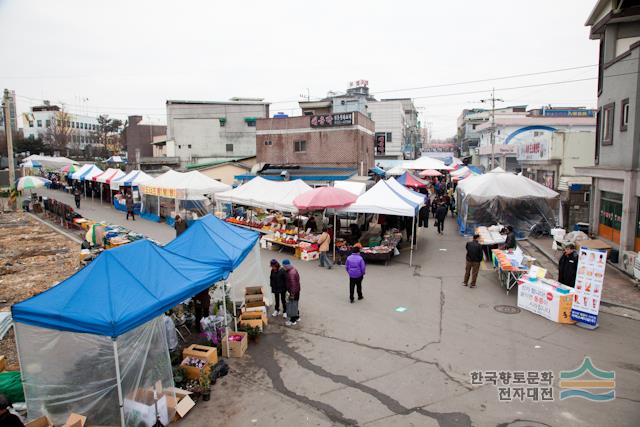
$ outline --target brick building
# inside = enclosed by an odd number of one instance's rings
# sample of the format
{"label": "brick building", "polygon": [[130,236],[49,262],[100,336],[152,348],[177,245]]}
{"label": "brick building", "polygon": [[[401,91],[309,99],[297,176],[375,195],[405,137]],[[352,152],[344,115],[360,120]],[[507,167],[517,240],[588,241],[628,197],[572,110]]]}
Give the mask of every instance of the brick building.
{"label": "brick building", "polygon": [[144,124],[142,116],[135,115],[128,117],[128,122],[123,132],[124,142],[127,148],[128,160],[134,167],[138,167],[141,159],[145,157],[153,157],[153,138],[162,135],[166,135],[168,126],[162,125]]}
{"label": "brick building", "polygon": [[303,168],[333,168],[352,169],[354,173],[365,173],[374,166],[374,137],[375,123],[364,114],[357,112],[344,113],[291,117],[258,119],[256,131],[256,148],[257,162],[274,165],[294,165]]}

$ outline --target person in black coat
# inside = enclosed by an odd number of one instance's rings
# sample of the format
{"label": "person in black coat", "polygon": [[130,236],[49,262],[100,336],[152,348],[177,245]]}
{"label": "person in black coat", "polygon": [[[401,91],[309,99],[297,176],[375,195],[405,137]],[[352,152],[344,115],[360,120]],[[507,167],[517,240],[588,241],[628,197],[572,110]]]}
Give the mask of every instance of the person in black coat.
{"label": "person in black coat", "polygon": [[428,221],[429,217],[430,203],[428,198],[426,198],[425,203],[425,205],[420,208],[418,216],[418,227],[421,227],[428,228]]}
{"label": "person in black coat", "polygon": [[564,252],[559,261],[558,268],[559,271],[558,276],[558,282],[573,288],[575,285],[578,263],[578,255],[575,249],[575,244],[569,243],[564,247]]}
{"label": "person in black coat", "polygon": [[447,216],[448,210],[447,204],[441,203],[438,207],[436,211],[435,217],[436,217],[437,230],[439,234],[443,234],[443,232],[444,222]]}
{"label": "person in black coat", "polygon": [[282,309],[283,317],[286,313],[286,303],[287,281],[287,273],[285,269],[281,267],[277,260],[272,259],[270,263],[271,268],[270,279],[270,286],[275,299],[275,309],[271,316],[276,316],[280,314],[280,303],[282,303]]}
{"label": "person in black coat", "polygon": [[508,250],[517,248],[517,244],[515,231],[511,225],[510,225],[506,227],[507,234],[504,249]]}

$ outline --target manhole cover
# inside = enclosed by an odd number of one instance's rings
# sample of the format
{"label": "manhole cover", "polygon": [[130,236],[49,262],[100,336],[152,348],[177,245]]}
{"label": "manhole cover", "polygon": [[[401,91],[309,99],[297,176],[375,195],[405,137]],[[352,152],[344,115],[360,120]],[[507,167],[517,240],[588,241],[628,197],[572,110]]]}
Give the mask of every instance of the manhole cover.
{"label": "manhole cover", "polygon": [[520,308],[514,306],[506,305],[497,305],[493,307],[495,311],[505,314],[517,314],[521,312]]}

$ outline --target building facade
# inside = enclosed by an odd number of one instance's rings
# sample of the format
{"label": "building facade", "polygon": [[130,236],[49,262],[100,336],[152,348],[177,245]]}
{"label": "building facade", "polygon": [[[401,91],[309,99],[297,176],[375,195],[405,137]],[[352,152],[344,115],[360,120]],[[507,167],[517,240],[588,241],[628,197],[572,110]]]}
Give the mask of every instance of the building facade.
{"label": "building facade", "polygon": [[71,113],[64,111],[64,109],[56,105],[52,105],[46,100],[43,105],[30,107],[30,112],[23,114],[23,132],[25,138],[40,138],[46,141],[54,136],[54,134],[65,134],[68,141],[69,148],[76,148],[81,150],[97,142],[96,133],[99,130],[97,118],[90,116]]}
{"label": "building facade", "polygon": [[281,118],[258,119],[255,145],[258,164],[291,165],[304,168],[349,169],[355,173],[366,174],[374,165],[374,122],[364,114],[357,112]]}
{"label": "building facade", "polygon": [[593,178],[593,187],[591,199],[591,232],[608,241],[620,250],[620,261],[624,251],[640,251],[640,109],[638,105],[640,98],[640,7],[637,2],[624,2],[620,0],[600,0],[596,4],[586,23],[590,28],[590,38],[599,41],[600,50],[598,86],[598,123],[594,159],[590,167],[578,168],[580,172]]}
{"label": "building facade", "polygon": [[[483,124],[490,121],[492,113],[491,110],[477,108],[473,109],[464,109],[457,120],[457,135],[460,147],[460,152],[461,156],[467,156],[472,155],[474,150],[480,145],[480,139],[481,135],[478,127]],[[494,114],[496,118],[525,117],[527,114],[526,109],[526,105],[520,106],[512,106],[495,109]]]}
{"label": "building facade", "polygon": [[[10,118],[9,122],[12,135],[17,135],[18,131],[17,113],[16,98],[15,91],[11,90],[8,93],[9,114]],[[4,108],[0,108],[0,133],[5,133],[5,125]],[[4,95],[5,94],[1,93],[2,100],[0,103],[1,105],[4,101]]]}
{"label": "building facade", "polygon": [[206,162],[210,159],[224,157],[248,157],[256,154],[256,124],[258,119],[269,117],[269,103],[264,102],[260,99],[232,98],[229,102],[186,101],[168,100],[166,104],[167,112],[167,141],[173,141],[175,148],[175,154],[180,160],[181,164]]}
{"label": "building facade", "polygon": [[123,131],[123,142],[127,148],[128,163],[134,168],[138,168],[145,158],[153,157],[154,153],[153,146],[154,138],[165,136],[167,132],[167,126],[163,125],[149,124],[143,122],[143,117],[138,115],[128,116],[127,123]]}
{"label": "building facade", "polygon": [[[502,117],[496,115],[494,137],[495,144],[494,148],[495,166],[499,166],[508,171],[517,171],[521,169],[517,160],[519,144],[534,143],[544,144],[550,146],[553,133],[558,131],[569,132],[595,132],[596,121],[595,117],[584,116],[570,117],[550,117],[535,115],[531,115],[523,117]],[[487,169],[491,169],[492,148],[491,139],[492,123],[487,121],[476,128],[480,136],[478,151],[481,166]]]}

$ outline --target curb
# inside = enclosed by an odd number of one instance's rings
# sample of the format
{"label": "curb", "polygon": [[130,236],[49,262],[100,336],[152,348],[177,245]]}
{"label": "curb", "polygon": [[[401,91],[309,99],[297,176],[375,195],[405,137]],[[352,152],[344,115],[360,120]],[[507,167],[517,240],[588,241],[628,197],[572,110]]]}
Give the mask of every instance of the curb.
{"label": "curb", "polygon": [[[640,308],[622,304],[606,300],[602,298],[601,303],[609,306],[618,307],[639,312],[640,312]],[[546,249],[544,249],[530,239],[526,239],[527,242],[533,246],[550,260],[554,262],[558,261],[548,253]],[[608,265],[612,266],[622,273],[627,274],[621,270],[617,267],[610,263]]]}

